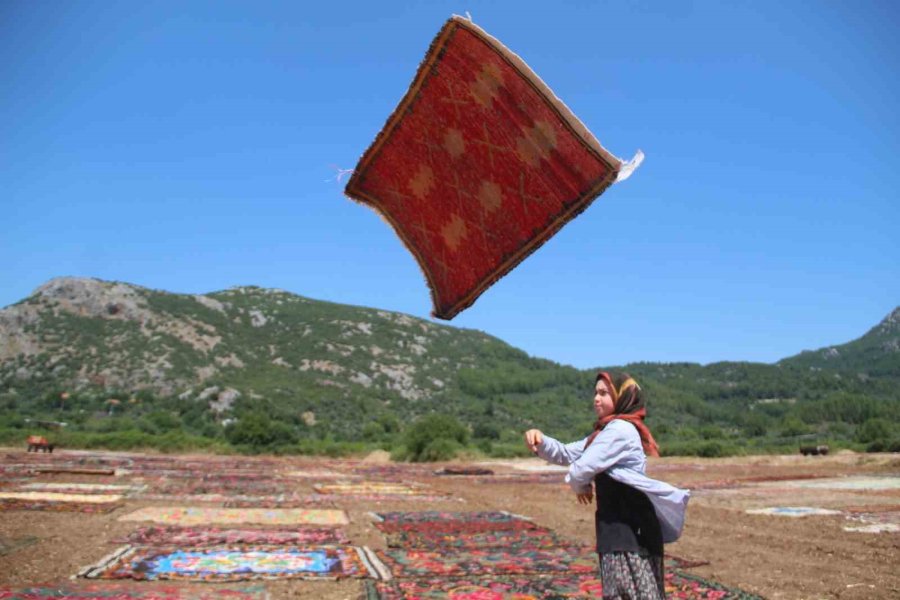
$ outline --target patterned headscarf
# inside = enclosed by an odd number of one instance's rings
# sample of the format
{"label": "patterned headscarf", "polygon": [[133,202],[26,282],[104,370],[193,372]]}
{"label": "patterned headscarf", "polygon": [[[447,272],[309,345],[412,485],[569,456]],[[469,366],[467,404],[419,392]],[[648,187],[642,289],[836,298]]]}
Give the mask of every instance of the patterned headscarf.
{"label": "patterned headscarf", "polygon": [[610,373],[601,371],[596,375],[595,384],[602,380],[606,382],[613,398],[613,413],[597,420],[594,427],[594,432],[588,437],[584,449],[588,447],[607,424],[613,420],[618,419],[627,421],[637,428],[645,453],[650,456],[659,456],[659,449],[649,429],[644,422],[646,415],[645,403],[641,388],[633,378],[626,373]]}

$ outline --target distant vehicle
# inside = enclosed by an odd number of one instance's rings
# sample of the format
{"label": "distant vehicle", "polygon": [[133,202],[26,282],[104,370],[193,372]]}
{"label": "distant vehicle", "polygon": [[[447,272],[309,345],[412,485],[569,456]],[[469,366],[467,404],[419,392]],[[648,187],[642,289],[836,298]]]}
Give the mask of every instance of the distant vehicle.
{"label": "distant vehicle", "polygon": [[30,452],[40,452],[39,451],[52,453],[55,445],[48,442],[48,440],[43,436],[32,435],[28,437],[27,441],[28,447],[27,451]]}
{"label": "distant vehicle", "polygon": [[805,456],[810,455],[827,455],[829,452],[829,447],[826,445],[818,445],[814,446],[800,446],[800,453]]}

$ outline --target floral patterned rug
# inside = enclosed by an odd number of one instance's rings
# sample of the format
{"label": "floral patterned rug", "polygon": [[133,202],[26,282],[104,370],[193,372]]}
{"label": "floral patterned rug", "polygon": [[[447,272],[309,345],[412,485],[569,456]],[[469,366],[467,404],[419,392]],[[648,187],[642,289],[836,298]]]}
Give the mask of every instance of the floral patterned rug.
{"label": "floral patterned rug", "polygon": [[348,546],[222,546],[186,549],[126,546],[95,564],[85,568],[79,574],[87,578],[153,580],[232,581],[252,579],[326,579],[379,577],[364,548]]}

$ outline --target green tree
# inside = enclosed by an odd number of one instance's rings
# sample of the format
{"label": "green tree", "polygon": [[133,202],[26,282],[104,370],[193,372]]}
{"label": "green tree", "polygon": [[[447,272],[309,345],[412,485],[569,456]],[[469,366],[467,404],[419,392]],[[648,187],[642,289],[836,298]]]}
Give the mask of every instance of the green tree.
{"label": "green tree", "polygon": [[878,418],[874,418],[866,420],[858,429],[856,435],[858,441],[864,443],[869,443],[884,440],[889,440],[897,435],[897,429],[893,426],[886,419]]}
{"label": "green tree", "polygon": [[425,461],[444,460],[451,458],[456,454],[454,447],[458,449],[467,444],[469,434],[468,430],[454,416],[443,414],[432,414],[418,420],[407,430],[405,437],[406,452],[409,459],[415,462]]}
{"label": "green tree", "polygon": [[226,438],[232,445],[247,446],[257,451],[277,446],[292,444],[297,441],[296,435],[291,427],[283,423],[270,420],[266,415],[258,413],[246,413],[239,418],[237,422],[226,428]]}

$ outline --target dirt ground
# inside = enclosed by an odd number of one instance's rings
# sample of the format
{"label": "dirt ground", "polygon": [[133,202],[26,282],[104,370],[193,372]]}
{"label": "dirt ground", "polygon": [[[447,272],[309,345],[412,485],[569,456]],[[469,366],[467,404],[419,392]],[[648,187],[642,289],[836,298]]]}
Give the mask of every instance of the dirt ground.
{"label": "dirt ground", "polygon": [[[667,547],[667,553],[686,559],[709,561],[709,565],[691,568],[690,572],[773,599],[838,599],[900,598],[900,532],[863,533],[847,531],[847,509],[896,514],[900,509],[900,489],[839,489],[827,487],[826,477],[900,476],[900,454],[861,455],[847,452],[825,457],[782,456],[711,459],[664,458],[651,460],[647,474],[693,491],[683,538]],[[393,481],[418,482],[453,496],[453,500],[420,502],[404,501],[379,502],[339,499],[336,506],[347,511],[352,522],[343,529],[354,544],[383,549],[384,539],[373,526],[368,511],[411,510],[503,510],[525,515],[575,541],[593,542],[593,511],[578,505],[559,474],[560,483],[497,483],[469,477],[437,477],[418,466],[391,475]],[[142,525],[117,519],[139,507],[201,504],[127,498],[126,506],[108,514],[16,510],[0,512],[0,539],[6,543],[33,536],[37,542],[0,556],[0,586],[21,586],[65,582],[83,567],[121,546],[115,540]],[[272,598],[301,598],[333,600],[359,597],[362,587],[359,581],[319,582],[290,580],[263,582]],[[748,514],[744,510],[777,506],[807,506],[843,510],[839,515],[791,517]],[[28,481],[103,483],[129,483],[129,476],[42,474]],[[480,463],[499,474],[526,474],[543,464],[535,459]],[[347,471],[386,460],[374,455],[365,462],[322,459],[320,467]],[[34,459],[20,449],[0,449],[0,467]],[[298,459],[267,459],[265,466],[274,476],[298,467]],[[297,480],[296,492],[311,493],[313,480]],[[303,468],[319,468],[315,459],[302,459]],[[815,485],[805,486],[787,480],[804,480]],[[8,482],[1,489],[9,492],[16,484]],[[143,587],[158,585],[153,582],[134,582]],[[217,584],[180,584],[207,586],[214,590]]]}

